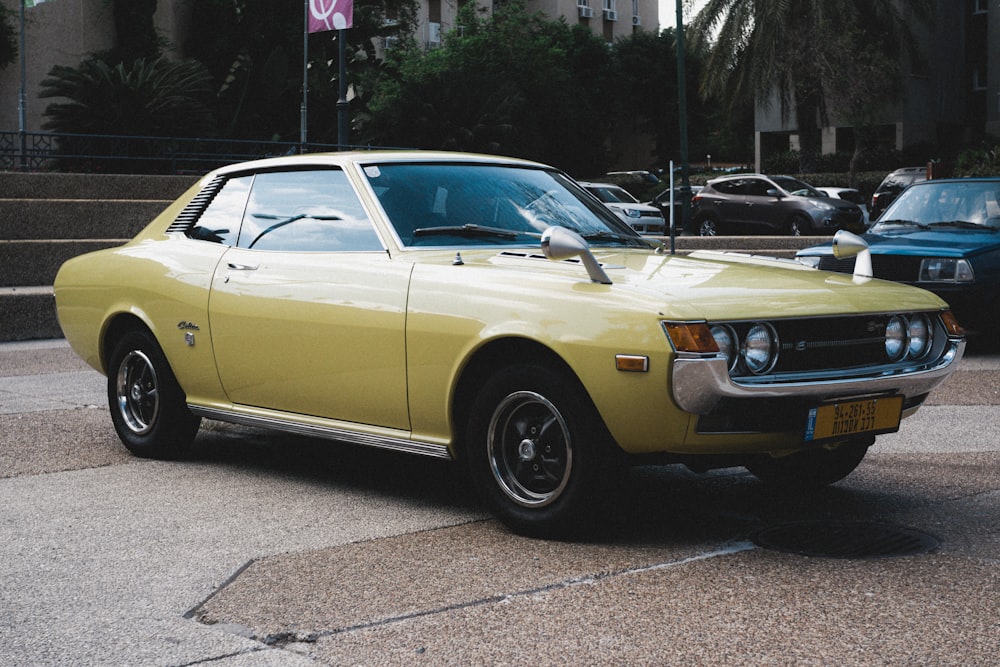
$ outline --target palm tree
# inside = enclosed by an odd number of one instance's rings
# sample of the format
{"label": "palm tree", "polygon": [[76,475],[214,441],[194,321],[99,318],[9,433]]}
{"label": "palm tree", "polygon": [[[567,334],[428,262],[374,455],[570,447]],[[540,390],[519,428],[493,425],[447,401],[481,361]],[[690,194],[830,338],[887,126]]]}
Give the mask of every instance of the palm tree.
{"label": "palm tree", "polygon": [[[819,123],[827,123],[827,95],[834,94],[843,80],[838,76],[852,52],[878,53],[883,61],[897,63],[901,52],[917,58],[910,15],[922,21],[930,15],[930,0],[914,0],[904,3],[892,0],[708,0],[690,26],[693,43],[708,45],[708,57],[702,81],[702,94],[717,94],[735,108],[741,100],[754,99],[765,108],[777,100],[783,120],[793,113],[799,131],[801,171],[810,171],[820,148]],[[886,103],[899,94],[898,89],[888,91],[889,97],[868,99],[869,104]],[[853,43],[844,43],[847,35]]]}
{"label": "palm tree", "polygon": [[161,57],[151,61],[138,59],[128,65],[122,64],[112,66],[100,59],[95,58],[84,61],[78,68],[55,65],[41,85],[40,98],[63,98],[67,101],[50,103],[45,112],[48,119],[43,127],[57,132],[126,135],[185,136],[204,136],[213,134],[215,122],[209,104],[212,98],[211,76],[201,65],[194,61],[173,62]]}

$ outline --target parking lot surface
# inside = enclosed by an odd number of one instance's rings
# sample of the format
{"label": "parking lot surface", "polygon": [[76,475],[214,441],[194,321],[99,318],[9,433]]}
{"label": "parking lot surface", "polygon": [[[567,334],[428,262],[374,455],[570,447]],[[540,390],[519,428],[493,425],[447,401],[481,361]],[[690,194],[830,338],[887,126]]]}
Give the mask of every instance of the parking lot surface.
{"label": "parking lot surface", "polygon": [[[1000,629],[1000,354],[972,351],[958,371],[898,433],[881,436],[859,469],[844,481],[809,498],[773,495],[740,468],[697,475],[678,467],[641,467],[628,472],[606,497],[614,517],[577,542],[531,540],[512,534],[481,511],[459,465],[206,422],[191,458],[172,462],[133,459],[118,442],[107,412],[103,377],[78,361],[62,340],[0,344],[0,665],[546,665],[583,664],[996,665]],[[789,526],[814,532],[809,536],[848,548],[876,529],[891,537],[912,532],[932,540],[910,556],[888,549],[877,558],[810,556],[759,546],[761,532]]]}

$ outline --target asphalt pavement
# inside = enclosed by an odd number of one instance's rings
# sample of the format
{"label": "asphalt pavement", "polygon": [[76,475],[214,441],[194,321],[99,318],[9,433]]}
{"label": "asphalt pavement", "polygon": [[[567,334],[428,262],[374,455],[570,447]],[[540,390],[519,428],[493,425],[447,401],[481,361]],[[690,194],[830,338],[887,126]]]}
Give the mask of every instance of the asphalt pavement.
{"label": "asphalt pavement", "polygon": [[[531,540],[511,534],[480,509],[458,465],[205,421],[193,456],[173,463],[135,459],[118,443],[108,416],[103,378],[74,356],[62,340],[0,345],[0,665],[533,665],[998,665],[1000,657],[1000,354],[974,351],[899,433],[881,436],[857,472],[813,497],[776,496],[737,468],[697,476],[680,467],[636,468],[607,497],[615,518],[577,542]],[[760,532],[792,526],[807,528],[849,544],[862,529],[883,528],[891,536],[913,532],[931,540],[915,554],[872,557],[809,556],[758,546]]]}

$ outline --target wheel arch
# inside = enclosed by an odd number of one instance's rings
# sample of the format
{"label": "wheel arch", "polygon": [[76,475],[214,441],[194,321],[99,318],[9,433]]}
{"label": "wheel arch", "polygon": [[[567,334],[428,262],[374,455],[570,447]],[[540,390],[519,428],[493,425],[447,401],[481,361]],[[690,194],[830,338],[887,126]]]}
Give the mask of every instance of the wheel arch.
{"label": "wheel arch", "polygon": [[[549,347],[537,341],[526,338],[514,337],[507,337],[494,340],[477,349],[465,365],[455,386],[451,408],[451,415],[455,436],[455,454],[458,459],[464,458],[464,435],[478,388],[494,373],[504,367],[517,363],[538,363],[549,367],[565,375],[570,381],[574,382],[589,400],[589,394],[577,375],[561,356]],[[601,418],[591,401],[595,416]]]}
{"label": "wheel arch", "polygon": [[149,325],[140,317],[134,313],[128,312],[120,312],[108,319],[101,334],[100,347],[100,363],[105,372],[110,372],[108,367],[112,355],[118,342],[126,332],[134,330],[143,330],[151,335],[155,339],[155,335]]}

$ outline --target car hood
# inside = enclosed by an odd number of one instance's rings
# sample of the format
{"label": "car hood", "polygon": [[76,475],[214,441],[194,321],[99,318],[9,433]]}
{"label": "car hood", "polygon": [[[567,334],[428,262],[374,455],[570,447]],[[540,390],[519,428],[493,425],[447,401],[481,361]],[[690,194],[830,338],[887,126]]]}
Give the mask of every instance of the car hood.
{"label": "car hood", "polygon": [[595,249],[595,254],[611,281],[611,286],[591,283],[582,264],[577,260],[554,261],[545,259],[538,251],[506,251],[478,258],[463,251],[462,258],[466,266],[480,264],[484,267],[518,269],[511,271],[492,271],[482,278],[490,283],[488,289],[523,293],[527,283],[562,300],[586,293],[590,297],[605,294],[623,308],[656,313],[664,318],[699,320],[739,320],[763,317],[800,317],[893,310],[927,310],[947,307],[940,298],[923,290],[900,284],[874,279],[854,280],[853,276],[819,271],[789,260],[705,251],[673,256],[645,251],[604,251]]}
{"label": "car hood", "polygon": [[[887,254],[917,256],[964,257],[1000,248],[1000,231],[981,231],[973,229],[951,228],[938,228],[927,230],[918,230],[911,227],[900,227],[898,232],[892,231],[877,234],[869,233],[862,236],[868,242],[872,254]],[[798,256],[832,255],[832,244],[825,244],[804,249],[798,252]]]}
{"label": "car hood", "polygon": [[623,210],[627,209],[659,213],[659,208],[647,204],[618,202],[604,202],[607,207],[617,210]]}

